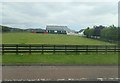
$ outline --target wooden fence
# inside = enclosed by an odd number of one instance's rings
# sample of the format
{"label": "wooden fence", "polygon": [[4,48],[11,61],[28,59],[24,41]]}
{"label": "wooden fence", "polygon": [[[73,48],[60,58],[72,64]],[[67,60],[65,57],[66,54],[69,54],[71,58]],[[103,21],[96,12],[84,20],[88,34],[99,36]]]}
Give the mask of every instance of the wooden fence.
{"label": "wooden fence", "polygon": [[61,52],[64,53],[62,52],[67,53],[72,52],[77,53],[81,53],[86,52],[84,53],[94,52],[98,53],[99,52],[106,52],[104,53],[112,52],[116,52],[114,53],[120,52],[120,47],[119,47],[115,45],[48,45],[32,44],[2,44],[2,51],[1,49],[2,53],[2,54],[9,53],[17,53],[15,54],[24,53],[30,53],[28,54],[35,53],[43,53],[41,54],[50,52],[53,53]]}

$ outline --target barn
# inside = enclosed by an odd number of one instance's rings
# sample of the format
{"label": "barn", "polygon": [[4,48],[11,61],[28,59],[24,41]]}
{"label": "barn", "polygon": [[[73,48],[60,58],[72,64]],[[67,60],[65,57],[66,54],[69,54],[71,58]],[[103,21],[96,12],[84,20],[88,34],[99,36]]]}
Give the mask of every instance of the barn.
{"label": "barn", "polygon": [[67,26],[63,26],[53,25],[47,25],[46,27],[46,31],[51,34],[66,34],[72,31],[73,30],[70,30]]}

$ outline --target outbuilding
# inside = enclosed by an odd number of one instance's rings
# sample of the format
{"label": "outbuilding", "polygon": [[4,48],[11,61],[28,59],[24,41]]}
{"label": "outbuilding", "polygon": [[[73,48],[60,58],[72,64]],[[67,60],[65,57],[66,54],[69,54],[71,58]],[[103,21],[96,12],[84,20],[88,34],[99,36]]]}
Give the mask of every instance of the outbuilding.
{"label": "outbuilding", "polygon": [[51,34],[67,34],[67,31],[64,29],[68,27],[66,26],[61,26],[53,25],[49,25],[47,26],[46,27],[46,31]]}
{"label": "outbuilding", "polygon": [[47,25],[46,27],[46,31],[51,34],[67,34],[68,35],[72,33],[74,33],[76,32],[70,29],[66,26],[62,26],[54,25]]}

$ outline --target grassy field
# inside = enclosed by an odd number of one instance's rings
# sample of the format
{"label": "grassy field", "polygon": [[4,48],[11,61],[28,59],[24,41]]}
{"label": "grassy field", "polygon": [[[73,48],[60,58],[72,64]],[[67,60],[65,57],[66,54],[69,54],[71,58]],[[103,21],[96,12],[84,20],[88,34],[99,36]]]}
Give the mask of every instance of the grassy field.
{"label": "grassy field", "polygon": [[[30,54],[32,55],[26,54],[21,55],[10,54],[6,54],[2,56],[2,63],[32,63],[49,64],[83,64],[81,65],[88,64],[117,64],[118,62],[118,58],[117,54],[111,53],[109,54],[77,54],[68,54],[70,55],[62,54],[43,54],[45,55],[39,54]],[[101,41],[92,39],[90,39],[78,36],[66,35],[50,34],[41,34],[25,33],[3,33],[2,36],[2,43],[5,44],[56,44],[73,45],[111,45],[111,43]]]}
{"label": "grassy field", "polygon": [[48,64],[83,64],[81,65],[88,64],[117,64],[118,62],[118,55],[116,54],[79,54],[75,55],[77,54],[72,54],[68,55],[64,54],[60,55],[62,54],[43,54],[45,55],[39,54],[31,54],[33,55],[26,54],[20,55],[10,54],[6,55],[8,54],[4,55],[3,55],[2,59],[3,63],[22,63],[20,64],[25,63],[33,63]]}
{"label": "grassy field", "polygon": [[110,45],[110,43],[96,40],[85,38],[78,36],[67,35],[49,34],[41,34],[25,33],[3,33],[2,36],[2,40],[3,44],[8,44],[6,43],[13,44],[11,43],[16,44],[57,44],[72,45]]}

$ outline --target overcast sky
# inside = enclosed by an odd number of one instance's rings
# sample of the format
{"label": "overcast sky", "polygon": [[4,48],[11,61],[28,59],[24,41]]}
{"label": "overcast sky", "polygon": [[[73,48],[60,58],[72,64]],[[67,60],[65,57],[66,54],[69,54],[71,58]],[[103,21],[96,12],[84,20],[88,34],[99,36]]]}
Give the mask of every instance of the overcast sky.
{"label": "overcast sky", "polygon": [[65,25],[74,30],[79,30],[83,28],[89,27],[96,25],[104,25],[108,26],[113,24],[117,26],[118,24],[118,3],[116,2],[5,2],[0,4],[2,4],[2,10],[0,10],[1,13],[2,11],[2,15],[0,15],[0,19],[2,19],[2,24],[14,27],[25,28],[45,28],[46,25]]}

